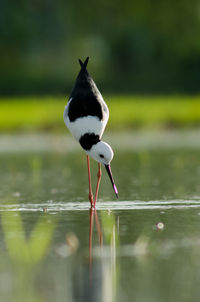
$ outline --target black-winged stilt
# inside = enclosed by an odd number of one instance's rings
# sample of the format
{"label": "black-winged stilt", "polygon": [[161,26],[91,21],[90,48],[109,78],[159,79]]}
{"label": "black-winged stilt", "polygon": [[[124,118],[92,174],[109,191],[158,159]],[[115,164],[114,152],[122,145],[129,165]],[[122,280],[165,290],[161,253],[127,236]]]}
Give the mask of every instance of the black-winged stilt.
{"label": "black-winged stilt", "polygon": [[[118,197],[118,192],[112,176],[110,165],[110,163],[113,157],[113,152],[111,147],[106,142],[100,141],[109,118],[109,110],[104,100],[95,83],[87,70],[87,66],[89,58],[88,56],[84,63],[80,60],[81,69],[78,75],[74,86],[64,111],[64,121],[71,133],[80,144],[87,154],[87,160],[89,183],[89,198],[91,203],[91,207],[95,207],[98,193],[101,176],[101,163],[105,166],[113,187],[116,196]],[[94,201],[91,186],[90,163],[89,157],[91,157],[98,162],[98,177],[96,191]]]}

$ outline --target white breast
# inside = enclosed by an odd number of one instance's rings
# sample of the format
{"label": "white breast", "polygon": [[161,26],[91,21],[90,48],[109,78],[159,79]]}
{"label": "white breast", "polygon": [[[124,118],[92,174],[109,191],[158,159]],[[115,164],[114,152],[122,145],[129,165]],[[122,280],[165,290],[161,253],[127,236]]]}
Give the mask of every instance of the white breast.
{"label": "white breast", "polygon": [[69,130],[74,137],[79,141],[80,137],[86,133],[94,133],[100,137],[102,136],[109,118],[109,111],[107,106],[105,102],[103,101],[105,107],[104,108],[105,112],[104,119],[100,121],[97,117],[93,116],[81,117],[72,122],[69,119],[68,115],[68,111],[69,105],[72,100],[72,97],[68,102],[67,106],[65,107],[64,114],[64,121]]}
{"label": "white breast", "polygon": [[83,117],[79,118],[73,122],[70,122],[70,121],[67,114],[67,117],[65,114],[64,119],[65,123],[68,128],[73,136],[78,140],[80,139],[80,137],[86,133],[93,133],[97,134],[101,138],[102,135],[104,131],[108,119],[103,121],[99,121],[99,119],[93,116],[91,116]]}

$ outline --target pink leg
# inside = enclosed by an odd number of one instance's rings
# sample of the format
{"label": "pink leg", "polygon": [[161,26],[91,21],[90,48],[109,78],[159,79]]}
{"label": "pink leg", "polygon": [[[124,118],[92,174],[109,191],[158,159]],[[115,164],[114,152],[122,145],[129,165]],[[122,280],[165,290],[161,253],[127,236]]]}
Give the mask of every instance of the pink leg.
{"label": "pink leg", "polygon": [[92,208],[93,206],[93,202],[94,204],[92,191],[91,180],[90,165],[90,163],[89,157],[87,154],[87,159],[88,173],[89,187],[89,198],[91,205]]}
{"label": "pink leg", "polygon": [[98,195],[99,187],[102,174],[101,169],[101,165],[102,164],[98,163],[98,167],[97,180],[96,193],[95,193],[94,208],[95,208],[96,203]]}

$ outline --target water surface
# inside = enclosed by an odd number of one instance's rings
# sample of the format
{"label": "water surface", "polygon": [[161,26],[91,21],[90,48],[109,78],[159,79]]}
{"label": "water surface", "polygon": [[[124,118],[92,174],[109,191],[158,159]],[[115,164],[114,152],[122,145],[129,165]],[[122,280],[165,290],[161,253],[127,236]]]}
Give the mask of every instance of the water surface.
{"label": "water surface", "polygon": [[[199,301],[200,257],[200,148],[189,148],[178,145],[177,148],[127,148],[118,149],[112,164],[113,173],[119,192],[119,201],[116,200],[109,180],[104,169],[97,205],[97,211],[89,210],[86,160],[84,153],[75,148],[64,151],[42,149],[13,152],[1,151],[0,156],[0,218],[0,297],[2,301],[65,301],[69,302],[90,301],[153,301]],[[95,187],[97,168],[97,164],[92,162],[92,180]]]}

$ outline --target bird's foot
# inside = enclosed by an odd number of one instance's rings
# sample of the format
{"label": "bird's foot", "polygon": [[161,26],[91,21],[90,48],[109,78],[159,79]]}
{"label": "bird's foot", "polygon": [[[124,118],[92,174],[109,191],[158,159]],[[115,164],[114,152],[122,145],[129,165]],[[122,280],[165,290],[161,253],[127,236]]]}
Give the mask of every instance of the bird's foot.
{"label": "bird's foot", "polygon": [[91,208],[94,208],[95,206],[94,202],[93,195],[92,193],[89,193],[89,199],[91,204]]}

